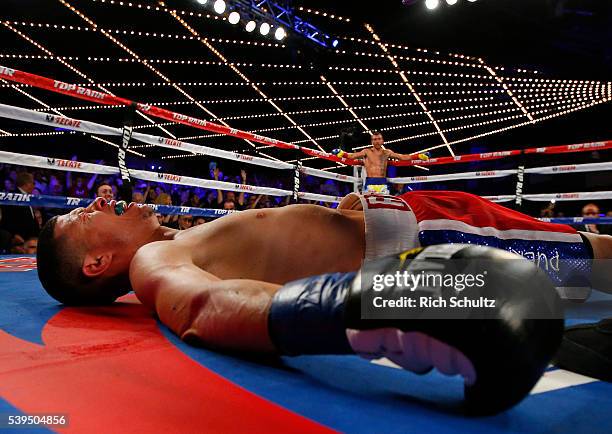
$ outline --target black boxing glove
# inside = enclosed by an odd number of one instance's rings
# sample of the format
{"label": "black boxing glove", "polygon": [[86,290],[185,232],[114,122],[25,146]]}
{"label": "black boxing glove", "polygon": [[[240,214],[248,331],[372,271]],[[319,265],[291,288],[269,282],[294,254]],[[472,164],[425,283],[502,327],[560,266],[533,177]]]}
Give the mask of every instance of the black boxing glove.
{"label": "black boxing glove", "polygon": [[[538,381],[559,345],[563,331],[561,303],[553,285],[544,272],[527,260],[511,253],[488,247],[452,244],[428,247],[369,262],[357,273],[338,273],[310,277],[286,284],[273,297],[269,315],[269,334],[277,349],[285,355],[316,354],[358,354],[369,359],[386,357],[408,370],[421,374],[435,368],[448,375],[462,375],[465,380],[465,405],[469,413],[483,415],[492,414],[508,409],[522,400]],[[452,275],[474,274],[481,270],[486,263],[486,285],[463,291],[467,299],[476,300],[483,296],[495,302],[493,308],[456,310],[454,319],[422,319],[435,317],[449,318],[438,311],[425,308],[412,310],[413,319],[386,318],[362,319],[363,305],[380,294],[372,291],[371,275],[393,275],[398,272]],[[450,290],[445,294],[425,285],[408,288],[390,285],[383,293],[398,300],[404,297],[415,299],[434,296],[448,299],[458,293]]]}

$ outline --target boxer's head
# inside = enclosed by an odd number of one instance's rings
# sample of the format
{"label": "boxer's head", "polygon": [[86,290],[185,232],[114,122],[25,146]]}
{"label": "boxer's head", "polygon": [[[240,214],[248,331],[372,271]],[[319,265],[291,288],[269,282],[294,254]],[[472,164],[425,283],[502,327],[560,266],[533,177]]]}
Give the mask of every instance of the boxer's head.
{"label": "boxer's head", "polygon": [[376,149],[379,149],[383,147],[384,141],[383,134],[378,131],[374,131],[372,134],[371,138],[371,142],[372,146]]}
{"label": "boxer's head", "polygon": [[78,208],[65,215],[52,218],[43,228],[39,236],[37,258],[39,279],[46,290],[52,297],[65,304],[78,305],[105,304],[113,302],[116,298],[130,291],[128,275],[129,265],[138,248],[151,241],[159,224],[152,209],[148,207],[140,207],[132,203],[122,215],[117,215],[114,210],[115,201],[108,203],[103,198],[99,198],[86,208]]}

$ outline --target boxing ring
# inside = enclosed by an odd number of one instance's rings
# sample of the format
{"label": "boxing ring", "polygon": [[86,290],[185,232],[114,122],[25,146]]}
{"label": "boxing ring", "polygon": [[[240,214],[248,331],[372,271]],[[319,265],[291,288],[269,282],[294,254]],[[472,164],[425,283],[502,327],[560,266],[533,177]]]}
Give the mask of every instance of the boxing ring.
{"label": "boxing ring", "polygon": [[[160,432],[178,433],[287,432],[373,432],[396,433],[417,432],[548,433],[552,432],[605,433],[612,424],[612,384],[551,367],[525,401],[503,414],[485,418],[466,418],[455,407],[463,399],[463,381],[433,372],[423,377],[401,370],[385,359],[371,363],[356,356],[320,356],[255,358],[209,351],[184,344],[140,305],[133,295],[124,296],[115,306],[92,308],[72,308],[60,306],[45,294],[38,281],[34,257],[2,256],[0,266],[0,415],[60,414],[67,416],[68,426],[57,431],[76,432],[111,431],[125,433]],[[144,143],[296,173],[293,191],[130,169],[130,176],[140,180],[338,203],[342,198],[300,191],[300,173],[350,183],[356,190],[362,181],[357,174],[350,176],[215,149],[180,141],[133,132],[131,138]],[[388,179],[392,183],[427,183],[452,179],[482,179],[530,174],[612,170],[611,163],[595,163],[583,165],[549,166]],[[93,134],[121,137],[123,129],[0,104],[0,117]],[[118,175],[121,168],[33,155],[0,152],[0,162],[64,171]],[[612,295],[594,294],[584,305],[568,305],[567,324],[596,321],[612,314]],[[220,126],[152,107],[139,107],[170,120],[274,146],[287,146],[283,142]],[[564,193],[528,194],[517,185],[516,194],[488,197],[500,202],[601,199],[612,199],[612,191]],[[84,205],[89,200],[67,197],[18,195],[2,192],[0,204],[72,208]],[[508,158],[518,155],[514,150],[495,153],[406,161],[396,165],[429,165]],[[50,86],[62,93],[100,102],[133,105],[131,101],[87,93],[77,87],[31,78],[30,85]],[[561,153],[612,149],[612,141],[534,149],[533,154]],[[159,205],[156,212],[221,218],[227,211]],[[293,150],[353,166],[357,163],[291,144]],[[592,223],[591,219],[570,218],[571,222]],[[14,69],[9,77],[28,77]],[[22,428],[22,432],[44,432],[48,430]],[[10,80],[5,69],[0,68],[0,75]]]}
{"label": "boxing ring", "polygon": [[[418,432],[547,433],[552,432],[607,433],[612,419],[612,385],[551,367],[528,398],[508,412],[488,418],[465,418],[452,407],[463,398],[462,381],[436,373],[420,376],[398,369],[389,362],[370,363],[355,356],[310,356],[260,360],[219,353],[186,345],[142,308],[133,296],[126,296],[116,306],[100,308],[64,308],[45,295],[38,281],[33,258],[3,257],[0,261],[0,414],[61,414],[69,416],[68,432],[109,431],[127,433],[158,432],[181,433],[216,432],[376,432],[395,433]],[[597,294],[583,305],[568,311],[568,323],[595,321],[612,313],[612,296]]]}

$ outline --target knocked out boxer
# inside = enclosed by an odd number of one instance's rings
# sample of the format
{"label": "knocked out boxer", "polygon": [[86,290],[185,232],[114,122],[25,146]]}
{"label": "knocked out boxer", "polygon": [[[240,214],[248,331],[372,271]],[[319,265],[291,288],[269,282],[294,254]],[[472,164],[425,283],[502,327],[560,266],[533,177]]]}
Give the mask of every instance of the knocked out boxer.
{"label": "knocked out boxer", "polygon": [[[252,210],[234,214],[182,232],[161,226],[150,207],[125,206],[99,198],[89,206],[49,220],[39,237],[38,273],[45,290],[58,301],[73,305],[110,303],[133,288],[141,302],[152,309],[162,322],[185,341],[218,349],[277,353],[287,355],[314,354],[358,354],[367,358],[387,357],[412,372],[425,373],[434,367],[447,375],[462,375],[466,383],[466,403],[472,412],[484,414],[499,412],[519,402],[536,383],[559,345],[563,329],[563,319],[533,320],[534,311],[558,299],[553,283],[537,266],[501,249],[528,256],[532,253],[578,261],[612,256],[612,238],[590,234],[581,235],[569,226],[544,223],[470,194],[457,192],[410,192],[400,197],[347,195],[337,210],[311,205],[294,205],[276,209]],[[407,257],[437,256],[441,252],[455,258],[492,261],[490,293],[497,301],[495,319],[465,320],[362,320],[360,314],[360,270],[363,260],[383,260],[376,265],[380,274],[405,269]],[[409,249],[414,250],[399,256],[389,256]]]}

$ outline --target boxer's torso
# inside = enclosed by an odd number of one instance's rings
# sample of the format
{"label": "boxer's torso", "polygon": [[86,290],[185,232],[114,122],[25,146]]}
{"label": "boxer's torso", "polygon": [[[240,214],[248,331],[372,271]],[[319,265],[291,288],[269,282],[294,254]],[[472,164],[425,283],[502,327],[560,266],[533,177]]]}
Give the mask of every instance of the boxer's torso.
{"label": "boxer's torso", "polygon": [[140,248],[147,250],[140,257],[152,262],[157,261],[160,267],[192,263],[207,272],[221,279],[251,279],[280,284],[307,276],[332,272],[346,272],[360,269],[365,247],[363,212],[351,210],[335,210],[313,205],[296,205],[282,208],[244,211],[177,233],[174,240],[153,243]]}
{"label": "boxer's torso", "polygon": [[382,148],[378,150],[374,148],[366,149],[366,155],[363,161],[368,177],[386,177],[386,172],[388,161],[388,151]]}

